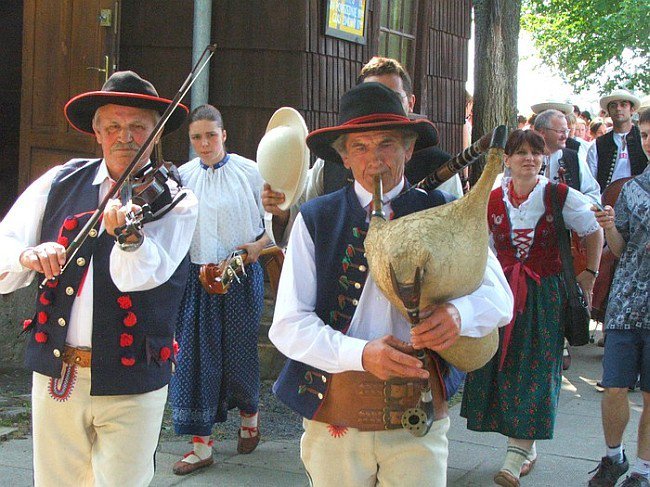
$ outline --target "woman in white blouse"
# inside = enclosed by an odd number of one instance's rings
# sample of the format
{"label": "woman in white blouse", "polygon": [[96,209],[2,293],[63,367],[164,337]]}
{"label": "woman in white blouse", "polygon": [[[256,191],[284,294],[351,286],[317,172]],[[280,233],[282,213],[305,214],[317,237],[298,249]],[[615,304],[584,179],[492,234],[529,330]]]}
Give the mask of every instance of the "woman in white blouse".
{"label": "woman in white blouse", "polygon": [[[199,201],[199,216],[190,249],[191,266],[189,279],[177,321],[176,336],[179,346],[177,369],[170,386],[170,401],[176,434],[192,434],[193,449],[174,465],[174,474],[183,475],[213,464],[211,431],[214,424],[226,421],[228,409],[238,407],[241,417],[241,426],[238,432],[238,453],[251,453],[258,444],[259,361],[257,351],[257,339],[263,303],[263,271],[256,259],[269,240],[264,231],[260,193],[263,183],[255,162],[227,151],[224,145],[227,137],[220,112],[212,105],[203,105],[193,110],[189,118],[189,137],[197,157],[180,167],[181,183],[193,190]],[[246,249],[246,273],[236,281],[225,295],[210,295],[201,286],[198,279],[200,266],[207,263],[216,263],[228,257],[236,249]]]}
{"label": "woman in white blouse", "polygon": [[[494,358],[482,369],[468,374],[464,391],[461,415],[468,419],[468,429],[501,433],[509,439],[503,468],[493,478],[497,484],[510,487],[519,486],[521,476],[528,474],[536,462],[535,439],[552,439],[561,382],[562,351],[564,343],[562,313],[566,301],[560,256],[550,200],[549,180],[539,175],[544,152],[544,139],[534,131],[515,130],[510,136],[506,146],[505,166],[510,169],[511,176],[503,178],[501,186],[492,192],[488,208],[488,220],[492,244],[513,292],[516,303],[512,322],[501,330],[499,348]],[[599,262],[603,236],[592,211],[590,199],[561,183],[557,193],[566,225],[586,239],[587,269],[576,278],[587,296],[591,295]]]}

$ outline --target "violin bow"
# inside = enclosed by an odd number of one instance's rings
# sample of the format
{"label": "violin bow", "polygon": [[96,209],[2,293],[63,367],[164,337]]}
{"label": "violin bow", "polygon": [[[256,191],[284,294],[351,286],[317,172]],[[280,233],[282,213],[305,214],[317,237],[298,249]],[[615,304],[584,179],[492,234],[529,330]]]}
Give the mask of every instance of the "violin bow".
{"label": "violin bow", "polygon": [[[120,191],[125,182],[130,177],[145,154],[153,144],[155,140],[162,132],[164,126],[205,67],[216,51],[216,44],[211,44],[206,47],[183,83],[150,134],[120,177],[102,200],[91,217],[66,249],[66,262],[61,270],[61,274],[65,271],[68,265],[73,259],[78,250],[85,241],[90,231],[97,223],[101,217],[109,201],[115,197]],[[44,287],[49,280],[45,279],[40,283],[40,288]]]}

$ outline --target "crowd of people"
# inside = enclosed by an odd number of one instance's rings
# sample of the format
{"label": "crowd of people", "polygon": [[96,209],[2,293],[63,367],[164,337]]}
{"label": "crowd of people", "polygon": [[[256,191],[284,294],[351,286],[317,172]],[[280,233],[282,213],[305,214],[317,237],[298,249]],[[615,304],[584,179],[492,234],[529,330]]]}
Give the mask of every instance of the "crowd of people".
{"label": "crowd of people", "polygon": [[[506,454],[493,482],[506,487],[518,487],[538,462],[535,441],[553,439],[563,368],[568,367],[565,339],[567,294],[554,207],[584,249],[584,261],[575,278],[590,302],[605,244],[618,259],[605,319],[602,416],[606,451],[588,484],[592,487],[613,487],[624,474],[626,487],[650,486],[650,314],[649,310],[650,251],[650,108],[626,90],[616,90],[599,100],[605,118],[594,119],[569,103],[544,102],[533,106],[533,118],[518,117],[518,127],[505,140],[504,176],[485,202],[488,233],[485,268],[477,269],[478,288],[419,308],[419,293],[427,278],[415,270],[416,282],[408,288],[410,307],[401,308],[381,291],[363,247],[380,199],[387,219],[394,220],[454,202],[468,190],[466,175],[457,175],[433,190],[412,187],[451,157],[439,147],[437,127],[414,112],[415,98],[409,74],[393,59],[375,57],[362,68],[357,85],[341,97],[338,124],[313,130],[305,141],[317,161],[305,176],[305,189],[289,197],[263,180],[256,162],[226,150],[227,131],[220,111],[213,106],[176,107],[161,132],[155,132],[170,101],[159,96],[152,84],[131,71],[115,72],[100,90],[81,94],[67,102],[64,114],[73,128],[95,137],[103,156],[97,159],[74,159],[43,174],[26,189],[0,224],[0,293],[9,293],[39,279],[35,316],[24,322],[27,367],[33,371],[32,401],[35,485],[149,485],[154,473],[154,456],[168,393],[175,433],[191,436],[192,449],[172,466],[174,474],[185,475],[214,464],[212,430],[236,407],[242,420],[237,432],[237,453],[250,455],[260,442],[258,336],[264,296],[264,272],[257,258],[272,243],[286,250],[269,338],[288,359],[273,389],[278,398],[304,418],[301,457],[311,485],[447,485],[448,422],[447,401],[465,380],[461,412],[471,430],[503,434]],[[159,137],[179,128],[189,113],[188,137],[196,157],[171,173],[159,193],[150,198],[116,186],[138,154],[137,172],[144,175]],[[499,335],[485,366],[462,371],[440,355],[461,343],[484,342]],[[211,293],[200,281],[205,264],[227,261],[237,253],[243,267],[224,294]],[[644,397],[635,460],[631,461],[620,443],[629,419],[628,390],[638,385]],[[602,205],[601,194],[610,184],[626,179],[615,205]],[[283,128],[304,138],[298,123]],[[393,286],[401,285],[391,267]]]}

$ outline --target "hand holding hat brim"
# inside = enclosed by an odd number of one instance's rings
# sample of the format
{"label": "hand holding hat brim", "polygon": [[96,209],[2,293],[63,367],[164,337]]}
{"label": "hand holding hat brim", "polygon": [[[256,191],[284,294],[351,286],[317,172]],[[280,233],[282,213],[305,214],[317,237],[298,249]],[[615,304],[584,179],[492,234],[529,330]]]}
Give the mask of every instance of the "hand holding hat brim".
{"label": "hand holding hat brim", "polygon": [[258,169],[262,177],[271,187],[275,191],[284,193],[285,201],[277,206],[282,210],[288,210],[303,193],[309,168],[309,151],[305,142],[308,131],[306,124],[301,114],[291,107],[282,107],[275,112],[268,123],[265,134],[258,145],[257,154]]}

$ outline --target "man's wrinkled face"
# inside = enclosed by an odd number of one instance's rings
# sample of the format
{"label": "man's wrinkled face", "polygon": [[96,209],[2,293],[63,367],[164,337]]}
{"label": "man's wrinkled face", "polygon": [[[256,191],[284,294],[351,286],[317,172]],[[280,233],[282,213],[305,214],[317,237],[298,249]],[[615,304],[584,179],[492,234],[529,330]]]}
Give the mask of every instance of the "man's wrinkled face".
{"label": "man's wrinkled face", "polygon": [[[110,104],[101,107],[97,110],[93,126],[97,141],[102,147],[103,156],[112,179],[118,179],[133,159],[137,152],[152,132],[156,124],[156,113],[152,110],[143,109],[119,105]],[[143,162],[149,158],[153,145],[142,158]]]}
{"label": "man's wrinkled face", "polygon": [[355,178],[368,192],[373,192],[374,186],[373,178],[377,174],[381,175],[384,193],[388,192],[402,181],[404,173],[404,165],[410,159],[413,152],[414,142],[405,143],[403,133],[397,129],[387,131],[372,131],[347,134],[343,152],[340,154],[346,168],[350,168]]}

